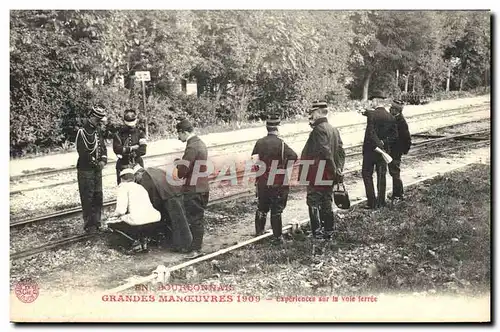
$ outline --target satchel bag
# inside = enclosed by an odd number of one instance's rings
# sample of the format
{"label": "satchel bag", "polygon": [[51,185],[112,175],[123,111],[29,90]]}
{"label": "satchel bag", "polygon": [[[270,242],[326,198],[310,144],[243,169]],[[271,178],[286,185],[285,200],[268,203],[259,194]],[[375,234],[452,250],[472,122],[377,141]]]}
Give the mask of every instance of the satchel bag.
{"label": "satchel bag", "polygon": [[349,209],[350,207],[350,201],[348,193],[345,187],[344,183],[340,183],[336,185],[336,188],[334,188],[333,197],[334,195],[334,201],[337,207],[341,209]]}

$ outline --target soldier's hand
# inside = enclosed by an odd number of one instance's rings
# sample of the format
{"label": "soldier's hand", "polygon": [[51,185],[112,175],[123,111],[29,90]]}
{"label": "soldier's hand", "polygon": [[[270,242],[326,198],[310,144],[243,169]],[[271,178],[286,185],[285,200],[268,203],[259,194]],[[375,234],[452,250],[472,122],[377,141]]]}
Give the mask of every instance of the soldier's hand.
{"label": "soldier's hand", "polygon": [[139,145],[134,145],[130,147],[130,150],[133,151],[137,150],[139,147]]}
{"label": "soldier's hand", "polygon": [[99,167],[101,171],[105,166],[105,162],[104,161],[100,161],[99,163]]}

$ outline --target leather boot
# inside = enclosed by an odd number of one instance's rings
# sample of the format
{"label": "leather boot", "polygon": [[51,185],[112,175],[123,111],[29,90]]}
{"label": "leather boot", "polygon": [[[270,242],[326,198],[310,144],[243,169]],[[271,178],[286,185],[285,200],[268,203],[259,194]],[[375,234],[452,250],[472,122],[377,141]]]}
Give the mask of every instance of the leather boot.
{"label": "leather boot", "polygon": [[255,220],[255,228],[256,236],[259,236],[263,234],[264,233],[267,215],[268,214],[260,211],[256,211]]}
{"label": "leather boot", "polygon": [[274,237],[278,238],[282,236],[282,217],[281,213],[277,214],[271,214],[271,224],[273,232]]}
{"label": "leather boot", "polygon": [[313,237],[321,237],[322,235],[321,221],[320,216],[320,212],[319,207],[315,206],[311,207],[310,205],[309,210],[309,214],[310,220],[311,230]]}
{"label": "leather boot", "polygon": [[192,243],[191,244],[191,248],[192,250],[197,251],[201,250],[203,241],[204,231],[204,227],[202,222],[199,222],[192,225],[191,226],[191,231],[193,239]]}

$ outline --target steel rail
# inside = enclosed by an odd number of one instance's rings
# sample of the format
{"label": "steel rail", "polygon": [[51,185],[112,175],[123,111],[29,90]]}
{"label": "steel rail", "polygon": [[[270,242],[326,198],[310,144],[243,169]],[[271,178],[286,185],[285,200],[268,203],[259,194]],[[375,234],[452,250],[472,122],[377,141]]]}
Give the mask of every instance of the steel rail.
{"label": "steel rail", "polygon": [[[10,256],[12,260],[16,260],[32,256],[39,253],[52,249],[92,238],[98,235],[98,233],[94,233],[92,234],[82,234],[63,239],[57,240],[41,246],[14,253]],[[405,160],[417,158],[427,155],[432,155],[461,149],[488,143],[490,141],[475,141],[477,142],[468,143],[435,151],[429,151],[425,153],[414,154],[406,157]],[[207,206],[211,206],[229,201],[250,197],[254,195],[253,190],[247,188],[247,190],[217,199],[212,200]],[[355,169],[344,172],[344,176],[355,174],[359,172],[360,168]],[[239,246],[235,246],[236,249]],[[261,238],[268,237],[266,236]]]}
{"label": "steel rail", "polygon": [[[123,292],[136,286],[136,285],[148,283],[157,280],[161,282],[168,282],[172,272],[206,261],[246,246],[255,243],[272,236],[272,231],[268,230],[262,235],[248,239],[227,248],[220,249],[216,251],[203,256],[180,263],[169,267],[165,267],[165,280],[161,280],[155,272],[154,272],[147,276],[139,278],[135,280],[108,290],[104,291],[102,295],[108,295]],[[287,225],[282,228],[282,234],[289,233],[294,227],[294,225],[301,226],[307,225],[310,221],[310,220],[306,218]],[[411,182],[404,185],[405,188],[416,185],[425,181],[427,181],[436,177],[436,175],[431,175]],[[446,173],[453,172],[466,167],[471,164],[467,164],[465,165],[460,165],[447,170]],[[362,199],[352,202],[350,206],[356,206],[366,201],[366,197]],[[388,194],[392,192],[392,190],[388,190]]]}
{"label": "steel rail", "polygon": [[[82,210],[80,206],[48,214],[41,216],[33,217],[17,221],[10,223],[11,228],[48,220],[62,217],[66,217],[77,214],[81,213]],[[476,131],[468,133],[452,135],[450,136],[431,139],[416,143],[412,146],[417,147],[427,146],[441,142],[450,140],[460,138],[471,136],[479,134],[484,134],[491,131],[487,128],[486,130]],[[110,200],[103,203],[103,207],[111,206],[115,204],[117,200]],[[238,171],[236,176],[232,176],[227,179],[227,181],[241,178],[242,171]],[[357,152],[346,154],[346,158],[361,155],[363,151],[357,151]],[[348,149],[360,148],[363,144],[359,144],[354,146],[348,147]],[[419,150],[412,149],[411,152],[412,154]],[[211,183],[214,183],[213,179]]]}
{"label": "steel rail", "polygon": [[[63,185],[71,184],[75,184],[77,181],[74,179],[71,180],[38,186],[28,187],[29,188],[11,190],[8,195],[13,195],[30,191],[51,188]],[[442,129],[444,128],[453,127],[470,123],[479,122],[485,120],[478,120],[477,119],[468,121],[436,128],[436,130]],[[412,136],[419,137],[433,137],[438,138],[438,135],[427,135],[419,133],[412,134]],[[341,126],[336,128],[349,127],[354,127],[360,125],[366,125],[362,123],[360,124],[354,124]],[[102,177],[106,177],[115,175],[115,172],[106,172]],[[168,165],[166,164],[160,164],[156,165],[151,166],[153,167],[160,167]],[[418,119],[413,122],[421,122],[427,119]],[[348,148],[353,148],[361,146],[363,144],[359,144]],[[218,154],[211,157],[215,157],[225,155],[223,154]],[[253,142],[253,140],[247,140],[246,142]],[[453,116],[451,115],[447,115],[444,117]],[[475,111],[473,112],[478,112],[483,110]],[[290,136],[297,136],[295,135],[287,135]],[[301,133],[296,135],[302,135]],[[441,134],[439,137],[443,137]],[[217,148],[219,146],[213,146]],[[153,158],[154,156],[150,157]]]}
{"label": "steel rail", "polygon": [[[50,242],[41,246],[20,251],[19,251],[10,255],[11,260],[16,260],[32,256],[39,253],[52,249],[78,242],[93,238],[99,235],[99,233],[87,233],[85,234],[81,234],[61,239]],[[229,195],[227,196],[211,200],[208,204],[208,206],[211,206],[239,199],[248,197],[251,190],[247,188],[247,190]]]}
{"label": "steel rail", "polygon": [[[467,113],[474,113],[484,111],[485,105],[477,105],[473,106],[468,106],[442,111],[432,111],[412,116],[407,119],[414,119],[420,122],[426,119],[421,119],[419,118],[439,113],[441,114],[440,118],[444,118],[456,115],[455,113],[461,114],[469,110]],[[33,178],[31,177],[43,176],[75,170],[77,166],[70,166],[61,168],[29,173],[10,177],[10,181]],[[213,149],[222,148],[242,144],[247,144],[256,140],[254,139],[250,140],[244,140],[206,146]],[[161,157],[179,155],[177,154],[184,152],[181,150],[144,156],[143,160]],[[309,133],[311,131],[302,131],[283,135],[282,137],[286,138]],[[348,124],[335,127],[339,129],[365,125],[365,123],[355,123],[353,124]],[[65,182],[59,183],[59,185],[72,183],[76,181],[67,181]],[[115,174],[113,171],[104,176],[110,176]],[[474,108],[482,108],[477,110],[470,110],[471,107]],[[108,169],[112,166],[107,166],[104,168]],[[16,193],[22,191],[21,190],[13,192]],[[486,107],[490,109],[490,106]],[[37,188],[31,189],[29,190],[33,190]]]}

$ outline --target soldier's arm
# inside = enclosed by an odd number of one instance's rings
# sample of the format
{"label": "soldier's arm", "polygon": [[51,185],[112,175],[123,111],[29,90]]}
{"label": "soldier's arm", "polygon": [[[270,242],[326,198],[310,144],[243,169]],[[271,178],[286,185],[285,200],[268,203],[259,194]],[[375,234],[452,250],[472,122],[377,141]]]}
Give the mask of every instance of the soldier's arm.
{"label": "soldier's arm", "polygon": [[84,135],[82,128],[77,131],[76,139],[75,140],[75,144],[77,148],[77,151],[79,155],[83,155],[86,151],[86,148],[84,144],[83,139],[81,136]]}
{"label": "soldier's arm", "polygon": [[284,144],[284,157],[287,161],[292,160],[297,160],[298,158],[297,154],[285,143]]}
{"label": "soldier's arm", "polygon": [[411,138],[411,134],[410,134],[408,125],[405,119],[403,118],[401,121],[401,130],[399,139],[403,142],[404,146],[406,151],[402,151],[406,153],[407,153],[412,144]]}
{"label": "soldier's arm", "polygon": [[139,136],[139,147],[137,151],[139,156],[143,156],[146,154],[147,144],[147,139],[146,141],[145,133],[142,131],[140,131]]}
{"label": "soldier's arm", "polygon": [[124,147],[120,137],[119,132],[116,132],[113,138],[113,150],[116,155],[121,155],[125,154],[130,153],[130,147]]}
{"label": "soldier's arm", "polygon": [[194,166],[194,165],[196,158],[196,151],[193,147],[187,146],[184,154],[181,160],[185,160],[189,161],[189,166],[181,165],[177,165],[178,173],[178,177],[181,178],[185,178],[191,171]]}
{"label": "soldier's arm", "polygon": [[251,154],[252,160],[256,154],[257,155],[258,155],[259,147],[259,139],[255,144]]}
{"label": "soldier's arm", "polygon": [[119,186],[117,190],[117,196],[115,213],[113,214],[120,216],[126,214],[129,202],[128,201],[128,193],[126,188],[122,186]]}
{"label": "soldier's arm", "polygon": [[311,151],[311,154],[314,154],[314,156],[320,159],[328,159],[332,158],[332,153],[330,145],[330,141],[326,132],[321,131],[317,130],[318,131],[313,131],[314,136],[314,143],[315,141],[314,147],[316,148],[315,151]]}
{"label": "soldier's arm", "polygon": [[336,130],[335,135],[336,133],[338,143],[336,149],[337,147],[337,151],[334,151],[335,154],[337,154],[339,163],[338,168],[340,168],[340,170],[343,170],[344,169],[345,161],[345,151],[343,147],[343,142],[341,138],[340,134],[338,130]]}
{"label": "soldier's arm", "polygon": [[397,123],[394,119],[394,121],[390,123],[388,134],[388,140],[393,144],[397,142],[399,138],[399,136]]}
{"label": "soldier's arm", "polygon": [[107,147],[106,147],[104,139],[102,133],[99,138],[100,140],[100,162],[103,162],[105,166],[106,163],[107,165]]}
{"label": "soldier's arm", "polygon": [[372,147],[373,151],[377,146],[381,149],[385,148],[383,143],[379,138],[376,132],[374,122],[373,120],[369,118],[367,122],[367,124],[365,136],[365,140],[368,140],[368,142]]}

